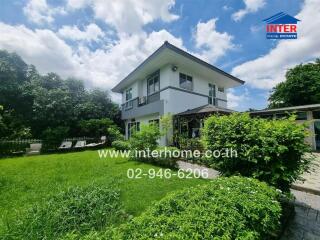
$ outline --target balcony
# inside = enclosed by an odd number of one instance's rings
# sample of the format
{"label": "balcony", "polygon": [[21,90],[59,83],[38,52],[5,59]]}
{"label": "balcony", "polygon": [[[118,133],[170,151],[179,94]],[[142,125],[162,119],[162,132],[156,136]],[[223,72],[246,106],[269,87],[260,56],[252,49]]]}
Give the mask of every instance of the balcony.
{"label": "balcony", "polygon": [[160,100],[160,92],[158,92],[153,94],[146,97],[138,97],[131,100],[122,105],[122,119],[129,119],[139,117],[156,113],[163,114],[164,104],[163,105],[163,100]]}

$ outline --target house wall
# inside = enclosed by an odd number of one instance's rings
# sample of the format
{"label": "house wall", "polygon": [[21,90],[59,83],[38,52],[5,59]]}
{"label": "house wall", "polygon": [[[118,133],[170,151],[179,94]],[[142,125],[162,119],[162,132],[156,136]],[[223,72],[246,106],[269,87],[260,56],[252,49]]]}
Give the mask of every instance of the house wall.
{"label": "house wall", "polygon": [[[316,142],[315,135],[314,122],[316,121],[320,121],[320,119],[314,119],[313,116],[312,111],[310,111],[302,110],[302,111],[307,113],[307,119],[305,120],[297,120],[295,121],[299,124],[306,124],[307,128],[307,129],[309,132],[309,137],[308,135],[305,139],[305,143],[306,143],[311,146],[312,150],[316,150]],[[276,119],[276,113],[270,113],[271,116],[272,114],[273,119]],[[260,114],[263,115],[270,115],[267,113],[263,113],[265,114]],[[253,115],[256,116],[260,116],[258,115]],[[284,110],[283,112],[285,112]]]}
{"label": "house wall", "polygon": [[[123,112],[123,118],[126,119],[126,139],[127,137],[128,124],[133,118],[141,123],[148,123],[149,119],[154,119],[155,116],[159,117],[164,114],[169,113],[174,114],[198,107],[208,104],[209,87],[209,83],[216,85],[216,93],[217,103],[219,107],[227,108],[227,97],[226,92],[219,92],[217,87],[223,87],[225,86],[220,86],[212,79],[206,79],[200,75],[194,74],[187,69],[179,66],[176,72],[172,71],[172,64],[168,64],[160,68],[160,99],[163,109],[161,104],[161,111],[148,111],[144,114],[149,114],[157,112],[155,115],[149,115],[143,116],[143,108],[146,108],[150,103],[141,107],[136,106],[131,110]],[[138,97],[147,96],[147,76],[143,79],[139,79],[126,89],[132,87],[132,98],[134,99]],[[179,81],[179,72],[189,75],[193,77],[193,91],[189,92],[180,88]],[[165,145],[165,139],[164,137],[160,139],[160,145]],[[122,103],[125,103],[125,90],[122,95]]]}

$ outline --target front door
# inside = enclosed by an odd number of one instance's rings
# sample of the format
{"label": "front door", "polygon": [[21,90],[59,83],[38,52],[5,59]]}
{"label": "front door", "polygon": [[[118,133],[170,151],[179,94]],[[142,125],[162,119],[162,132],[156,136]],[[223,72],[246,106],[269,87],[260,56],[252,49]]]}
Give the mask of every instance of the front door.
{"label": "front door", "polygon": [[315,121],[314,123],[315,139],[316,146],[316,150],[320,150],[320,121]]}

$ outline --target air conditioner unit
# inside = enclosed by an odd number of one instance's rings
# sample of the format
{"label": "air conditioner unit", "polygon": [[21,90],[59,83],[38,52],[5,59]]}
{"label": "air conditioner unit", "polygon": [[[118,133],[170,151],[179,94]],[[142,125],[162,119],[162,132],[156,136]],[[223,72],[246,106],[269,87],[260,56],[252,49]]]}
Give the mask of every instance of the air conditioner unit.
{"label": "air conditioner unit", "polygon": [[139,105],[143,105],[146,104],[147,100],[146,96],[142,96],[144,97],[139,97],[139,103],[138,101]]}

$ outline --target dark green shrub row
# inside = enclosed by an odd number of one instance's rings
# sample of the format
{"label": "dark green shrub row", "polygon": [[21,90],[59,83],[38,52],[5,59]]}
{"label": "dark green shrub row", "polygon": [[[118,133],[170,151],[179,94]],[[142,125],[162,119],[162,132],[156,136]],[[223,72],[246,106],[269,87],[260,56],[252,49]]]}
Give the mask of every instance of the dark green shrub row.
{"label": "dark green shrub row", "polygon": [[111,188],[106,188],[92,186],[84,188],[75,187],[50,198],[41,204],[33,206],[24,213],[17,217],[15,222],[8,223],[7,232],[3,239],[55,239],[69,232],[83,234],[93,230],[98,231],[106,227],[119,222],[126,216],[121,208],[119,191]]}
{"label": "dark green shrub row", "polygon": [[273,188],[254,179],[239,177],[233,177],[229,178],[219,178],[208,184],[176,192],[167,196],[145,212],[140,216],[133,219],[128,223],[112,229],[102,234],[92,233],[83,239],[129,239],[133,240],[150,239],[219,239],[228,240],[239,239],[237,240],[272,239],[276,235],[280,226],[281,207],[278,201],[279,197],[279,193]]}
{"label": "dark green shrub row", "polygon": [[115,140],[117,141],[113,141],[111,146],[114,148],[116,149],[114,150],[123,151],[128,150],[130,149],[130,145],[129,141],[119,140]]}
{"label": "dark green shrub row", "polygon": [[306,159],[302,156],[309,150],[309,146],[305,143],[306,131],[304,126],[296,124],[293,117],[283,120],[269,120],[257,118],[252,118],[247,114],[240,114],[239,113],[226,116],[211,116],[205,122],[202,134],[203,141],[207,149],[212,151],[217,150],[221,150],[226,148],[234,150],[237,154],[227,156],[222,154],[217,158],[213,157],[206,160],[207,164],[215,166],[226,176],[235,175],[239,174],[243,176],[253,177],[266,182],[285,191],[289,191],[290,184],[293,182],[307,169],[310,159]]}
{"label": "dark green shrub row", "polygon": [[[140,161],[153,164],[161,167],[172,168],[172,169],[177,168],[177,161],[178,159],[173,156],[172,157],[172,152],[175,151],[179,151],[179,149],[174,147],[157,147],[157,148],[153,150],[154,157],[149,157],[151,158],[146,157],[142,157],[138,158],[132,157],[133,160]],[[171,152],[171,156],[170,154],[169,152]]]}

